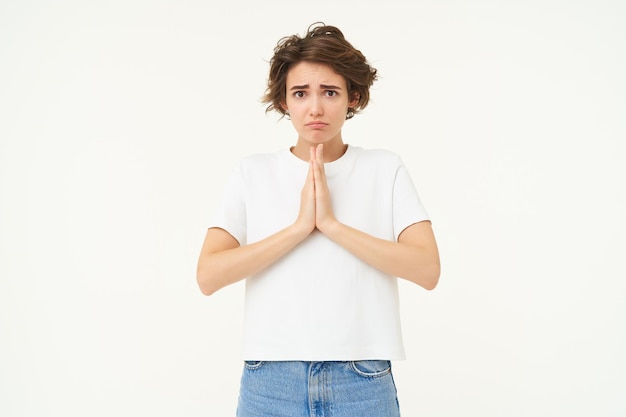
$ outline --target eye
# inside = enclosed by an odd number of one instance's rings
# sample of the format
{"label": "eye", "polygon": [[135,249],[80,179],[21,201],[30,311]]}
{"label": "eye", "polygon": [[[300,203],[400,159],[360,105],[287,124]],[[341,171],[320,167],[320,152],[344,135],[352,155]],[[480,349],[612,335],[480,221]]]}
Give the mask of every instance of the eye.
{"label": "eye", "polygon": [[304,97],[305,93],[304,91],[295,91],[293,94],[293,96],[297,98],[301,98]]}
{"label": "eye", "polygon": [[329,97],[333,97],[339,94],[338,93],[338,92],[334,90],[326,90],[326,95]]}

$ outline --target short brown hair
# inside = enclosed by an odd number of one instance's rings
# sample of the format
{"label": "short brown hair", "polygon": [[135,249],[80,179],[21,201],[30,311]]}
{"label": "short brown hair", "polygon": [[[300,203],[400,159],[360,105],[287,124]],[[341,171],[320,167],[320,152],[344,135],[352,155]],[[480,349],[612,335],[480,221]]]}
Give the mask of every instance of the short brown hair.
{"label": "short brown hair", "polygon": [[313,24],[309,27],[305,36],[294,35],[282,38],[274,49],[274,54],[270,61],[270,69],[267,89],[263,98],[263,103],[269,103],[266,112],[274,110],[285,116],[286,112],[282,105],[286,100],[286,81],[289,70],[293,65],[303,61],[325,64],[329,66],[338,74],[344,77],[349,95],[349,100],[358,99],[357,104],[348,111],[347,119],[366,107],[370,98],[369,89],[377,77],[377,70],[370,66],[363,54],[349,43],[338,28],[318,22]]}

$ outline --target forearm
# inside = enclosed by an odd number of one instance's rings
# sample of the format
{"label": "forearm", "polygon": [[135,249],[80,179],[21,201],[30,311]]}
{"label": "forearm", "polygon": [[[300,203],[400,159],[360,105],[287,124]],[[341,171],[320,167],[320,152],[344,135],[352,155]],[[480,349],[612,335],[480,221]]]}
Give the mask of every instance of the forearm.
{"label": "forearm", "polygon": [[197,282],[203,294],[209,295],[226,286],[235,283],[260,271],[269,266],[292,249],[309,234],[294,226],[290,226],[260,241],[248,245],[232,247],[232,248],[215,252],[203,248],[198,262],[197,273]]}
{"label": "forearm", "polygon": [[[388,274],[411,281],[429,290],[433,289],[437,284],[440,273],[440,266],[438,250],[433,238],[427,235],[423,242],[409,244],[401,242],[396,242],[378,238],[338,222],[334,222],[331,226],[324,230],[325,235],[368,264]],[[430,230],[430,227],[421,227],[425,230]],[[419,232],[424,234],[423,229]]]}

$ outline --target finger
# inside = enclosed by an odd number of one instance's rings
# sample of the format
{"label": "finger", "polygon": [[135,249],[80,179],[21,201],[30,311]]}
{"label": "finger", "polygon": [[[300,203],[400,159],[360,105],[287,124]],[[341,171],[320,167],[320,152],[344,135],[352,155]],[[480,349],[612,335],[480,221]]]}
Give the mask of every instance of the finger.
{"label": "finger", "polygon": [[310,161],[312,168],[315,181],[323,181],[324,169],[323,163],[321,163],[319,159],[317,157],[317,150],[313,150],[313,159]]}
{"label": "finger", "polygon": [[319,144],[316,149],[316,159],[322,164],[324,163],[323,154],[323,144]]}
{"label": "finger", "polygon": [[314,163],[313,161],[309,161],[309,168],[307,176],[307,182],[310,188],[310,192],[314,194],[315,184],[315,170]]}
{"label": "finger", "polygon": [[323,144],[319,144],[316,148],[315,150],[316,156],[316,173],[317,175],[316,180],[320,181],[324,183],[325,183],[326,180],[325,175],[325,171],[323,153]]}

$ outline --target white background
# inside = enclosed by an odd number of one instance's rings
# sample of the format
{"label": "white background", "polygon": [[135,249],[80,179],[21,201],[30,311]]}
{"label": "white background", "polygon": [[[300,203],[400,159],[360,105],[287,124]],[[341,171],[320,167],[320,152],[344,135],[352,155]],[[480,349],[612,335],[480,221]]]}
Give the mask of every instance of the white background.
{"label": "white background", "polygon": [[402,282],[402,312],[408,360],[393,364],[404,416],[624,416],[626,412],[626,266],[626,168],[626,3],[620,0],[521,1],[249,1],[62,1],[2,0],[0,8],[0,416],[234,416],[241,366],[239,359],[243,282],[206,298],[195,284],[195,265],[207,224],[233,164],[244,155],[286,148],[296,139],[289,122],[265,113],[261,103],[272,49],[281,36],[304,32],[309,24],[319,20],[339,26],[380,72],[368,109],[344,126],[345,142],[364,147],[383,147],[401,154],[431,215],[441,252],[443,270],[439,287],[432,293]]}

